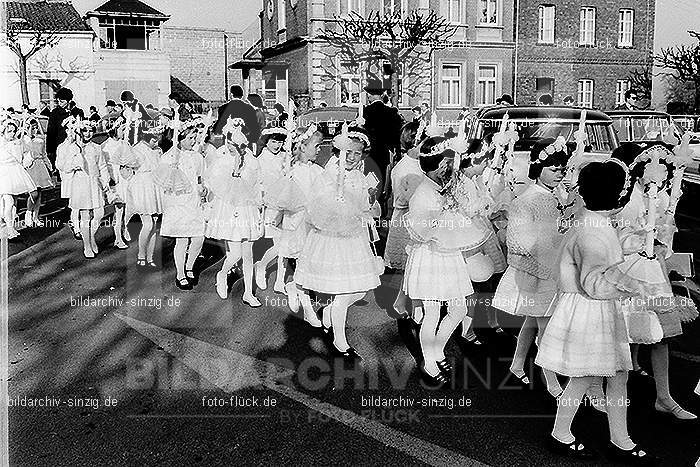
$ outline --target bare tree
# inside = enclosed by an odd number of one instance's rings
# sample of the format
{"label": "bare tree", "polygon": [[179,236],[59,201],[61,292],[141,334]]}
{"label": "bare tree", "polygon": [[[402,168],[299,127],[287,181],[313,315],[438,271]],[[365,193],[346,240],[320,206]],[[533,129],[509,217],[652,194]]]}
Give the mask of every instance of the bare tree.
{"label": "bare tree", "polygon": [[17,72],[19,76],[22,100],[24,104],[29,104],[29,98],[27,80],[27,62],[38,52],[47,47],[52,47],[60,41],[59,31],[46,29],[34,22],[32,18],[8,18],[6,25],[6,43],[8,47],[18,58],[18,65]]}
{"label": "bare tree", "polygon": [[89,68],[89,61],[86,57],[80,56],[76,56],[68,60],[64,58],[62,54],[59,52],[55,54],[43,53],[37,55],[34,60],[38,70],[37,73],[47,79],[51,79],[57,73],[51,73],[52,70],[62,72],[58,75],[64,78],[55,80],[55,89],[63,87],[67,87],[72,80],[77,79],[83,81],[88,79],[92,74]]}
{"label": "bare tree", "polygon": [[[392,101],[395,105],[399,94],[399,74],[404,87],[410,78],[413,96],[424,79],[429,79],[428,67],[433,49],[446,47],[449,39],[455,34],[457,27],[435,12],[422,13],[416,10],[403,17],[399,12],[382,14],[374,10],[365,17],[353,11],[346,17],[335,17],[332,23],[319,33],[315,38],[330,46],[320,51],[326,58],[323,68],[327,76],[335,77],[344,72],[343,68],[357,69],[361,64],[366,65],[369,74],[381,78],[383,63],[388,63],[394,72],[392,83]],[[374,66],[377,71],[373,73],[370,68]],[[341,63],[335,62],[337,57]]]}
{"label": "bare tree", "polygon": [[655,57],[656,65],[661,68],[660,75],[671,77],[680,82],[684,82],[693,83],[695,88],[694,99],[694,109],[696,113],[700,113],[700,32],[694,31],[688,31],[689,34],[698,41],[695,45],[681,45],[662,49],[660,54]]}
{"label": "bare tree", "polygon": [[644,66],[630,70],[628,77],[631,89],[635,89],[641,98],[646,99],[651,99],[653,72],[652,74],[653,64],[653,56],[652,59],[646,62]]}

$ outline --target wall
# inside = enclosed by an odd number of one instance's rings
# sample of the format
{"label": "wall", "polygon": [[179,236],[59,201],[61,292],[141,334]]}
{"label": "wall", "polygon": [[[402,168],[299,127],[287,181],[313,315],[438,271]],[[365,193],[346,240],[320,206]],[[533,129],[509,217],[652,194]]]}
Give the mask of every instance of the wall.
{"label": "wall", "polygon": [[163,46],[170,59],[171,74],[183,82],[201,97],[208,101],[224,101],[226,92],[225,80],[226,68],[225,45],[224,31],[220,29],[212,29],[177,27],[164,27],[164,35]]}
{"label": "wall", "polygon": [[[608,109],[614,106],[616,80],[627,78],[630,70],[642,66],[653,49],[654,0],[624,0],[617,2],[601,0],[556,0],[536,1],[526,0],[520,2],[519,21],[517,99],[518,104],[535,103],[537,98],[535,91],[537,77],[555,78],[555,104],[561,104],[564,96],[571,95],[576,99],[578,79],[592,79],[594,83],[594,107]],[[555,28],[555,43],[551,45],[538,44],[538,6],[543,3],[556,5]],[[596,6],[596,45],[592,47],[579,47],[579,13],[582,6]],[[635,10],[632,48],[618,48],[618,13],[623,7]]]}
{"label": "wall", "polygon": [[162,52],[152,51],[108,49],[100,49],[95,52],[95,103],[103,103],[108,99],[119,100],[119,95],[107,95],[107,83],[109,81],[123,81],[127,86],[129,81],[138,82],[140,87],[145,89],[148,87],[140,85],[144,82],[152,82],[154,91],[151,95],[136,95],[136,98],[145,104],[150,103],[159,108],[167,105],[170,91],[170,63],[168,55]]}

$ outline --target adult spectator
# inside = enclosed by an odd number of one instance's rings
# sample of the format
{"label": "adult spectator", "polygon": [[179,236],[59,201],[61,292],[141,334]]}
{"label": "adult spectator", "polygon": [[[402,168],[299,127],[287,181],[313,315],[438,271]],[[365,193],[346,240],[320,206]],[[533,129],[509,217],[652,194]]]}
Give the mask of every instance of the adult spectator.
{"label": "adult spectator", "polygon": [[259,127],[262,131],[266,126],[266,117],[264,109],[265,109],[263,101],[261,96],[257,94],[248,94],[248,101],[255,109],[257,117]]}
{"label": "adult spectator", "polygon": [[80,119],[85,119],[85,114],[83,110],[77,106],[75,102],[71,100],[69,103],[69,107],[68,107],[70,115]]}
{"label": "adult spectator", "polygon": [[622,104],[616,107],[615,110],[630,110],[628,111],[638,110],[638,93],[635,89],[630,89],[625,92],[625,103]]}
{"label": "adult spectator", "polygon": [[180,121],[189,121],[192,117],[191,113],[183,103],[181,98],[178,94],[173,92],[168,97],[169,105],[178,116]]}
{"label": "adult spectator", "polygon": [[538,102],[540,106],[552,106],[553,104],[553,99],[551,95],[549,94],[544,94],[540,97]]}
{"label": "adult spectator", "polygon": [[422,118],[422,111],[421,107],[417,105],[412,108],[413,120],[415,122],[421,123],[420,122]]}
{"label": "adult spectator", "polygon": [[245,125],[246,135],[249,141],[257,141],[261,132],[255,108],[243,100],[243,89],[237,85],[233,85],[230,90],[232,99],[227,103],[219,107],[218,112],[218,118],[213,128],[213,134],[220,136],[225,125],[229,117],[243,119]]}
{"label": "adult spectator", "polygon": [[56,154],[56,149],[66,138],[66,131],[62,124],[65,118],[70,115],[68,107],[73,98],[73,92],[68,88],[60,88],[55,92],[56,106],[50,113],[46,133],[46,150],[47,156],[51,162],[52,166],[55,166]]}
{"label": "adult spectator", "polygon": [[[374,163],[378,170],[373,170],[382,184],[387,178],[392,151],[395,155],[399,155],[400,133],[403,122],[396,108],[387,106],[382,100],[382,95],[387,90],[383,88],[381,80],[371,77],[364,89],[367,94],[369,103],[364,109],[365,128],[372,142],[370,149],[369,157]],[[389,194],[383,190],[383,196]]]}
{"label": "adult spectator", "polygon": [[95,106],[90,106],[89,110],[90,112],[89,121],[96,122],[98,122],[102,119],[99,115]]}
{"label": "adult spectator", "polygon": [[169,107],[165,107],[160,110],[159,125],[163,127],[163,131],[160,136],[158,141],[158,145],[164,153],[171,149],[173,145],[174,130],[170,124],[175,115],[173,109]]}
{"label": "adult spectator", "polygon": [[505,106],[513,106],[514,104],[513,97],[508,94],[503,94],[500,98],[496,100],[496,104],[498,105]]}
{"label": "adult spectator", "polygon": [[101,119],[101,126],[104,131],[109,131],[113,127],[114,123],[121,115],[121,111],[117,107],[115,101],[110,99],[106,101],[105,109],[106,111],[105,115]]}

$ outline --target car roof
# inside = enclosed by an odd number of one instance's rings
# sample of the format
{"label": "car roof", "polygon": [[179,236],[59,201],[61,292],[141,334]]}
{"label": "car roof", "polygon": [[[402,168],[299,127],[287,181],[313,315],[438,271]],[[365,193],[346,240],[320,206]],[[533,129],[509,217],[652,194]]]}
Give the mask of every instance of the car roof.
{"label": "car roof", "polygon": [[575,107],[555,106],[509,106],[486,109],[478,115],[478,119],[500,120],[507,111],[510,120],[547,120],[551,119],[564,120],[568,120],[578,122],[582,111],[587,109],[587,121],[591,121],[610,122],[611,120],[603,111]]}
{"label": "car roof", "polygon": [[635,111],[623,110],[613,111],[606,112],[609,116],[614,117],[624,116],[635,117],[646,117],[650,116],[671,117],[668,113],[658,111],[642,110]]}
{"label": "car roof", "polygon": [[299,117],[299,120],[305,124],[316,122],[323,122],[336,120],[354,120],[358,113],[358,109],[355,107],[341,106],[343,107],[335,107],[315,108],[308,111]]}

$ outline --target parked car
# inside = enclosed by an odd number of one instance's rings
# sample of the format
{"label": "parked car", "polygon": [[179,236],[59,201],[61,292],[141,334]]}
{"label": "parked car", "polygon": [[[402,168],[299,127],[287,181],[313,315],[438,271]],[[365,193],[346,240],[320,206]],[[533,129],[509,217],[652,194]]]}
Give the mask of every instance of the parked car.
{"label": "parked car", "polygon": [[[578,128],[583,108],[567,107],[520,106],[494,107],[478,112],[468,131],[468,139],[478,138],[482,139],[488,135],[499,131],[504,113],[508,114],[509,122],[515,122],[520,139],[515,144],[514,157],[521,162],[513,165],[521,170],[516,171],[516,179],[521,180],[524,185],[527,181],[527,170],[530,152],[534,144],[539,140],[545,138],[556,138],[561,135],[568,141],[573,142],[573,134]],[[601,111],[586,109],[587,113],[585,126],[589,144],[586,148],[586,154],[592,154],[609,155],[618,145],[618,141],[612,125],[612,120]]]}
{"label": "parked car", "polygon": [[[620,142],[652,143],[662,141],[670,129],[679,139],[684,132],[683,126],[677,124],[669,114],[663,112],[649,111],[611,111],[607,114],[613,119]],[[694,136],[691,140],[691,146],[695,152],[694,163],[687,168],[685,174],[685,180],[694,185],[693,190],[696,194],[700,184],[700,139]]]}

